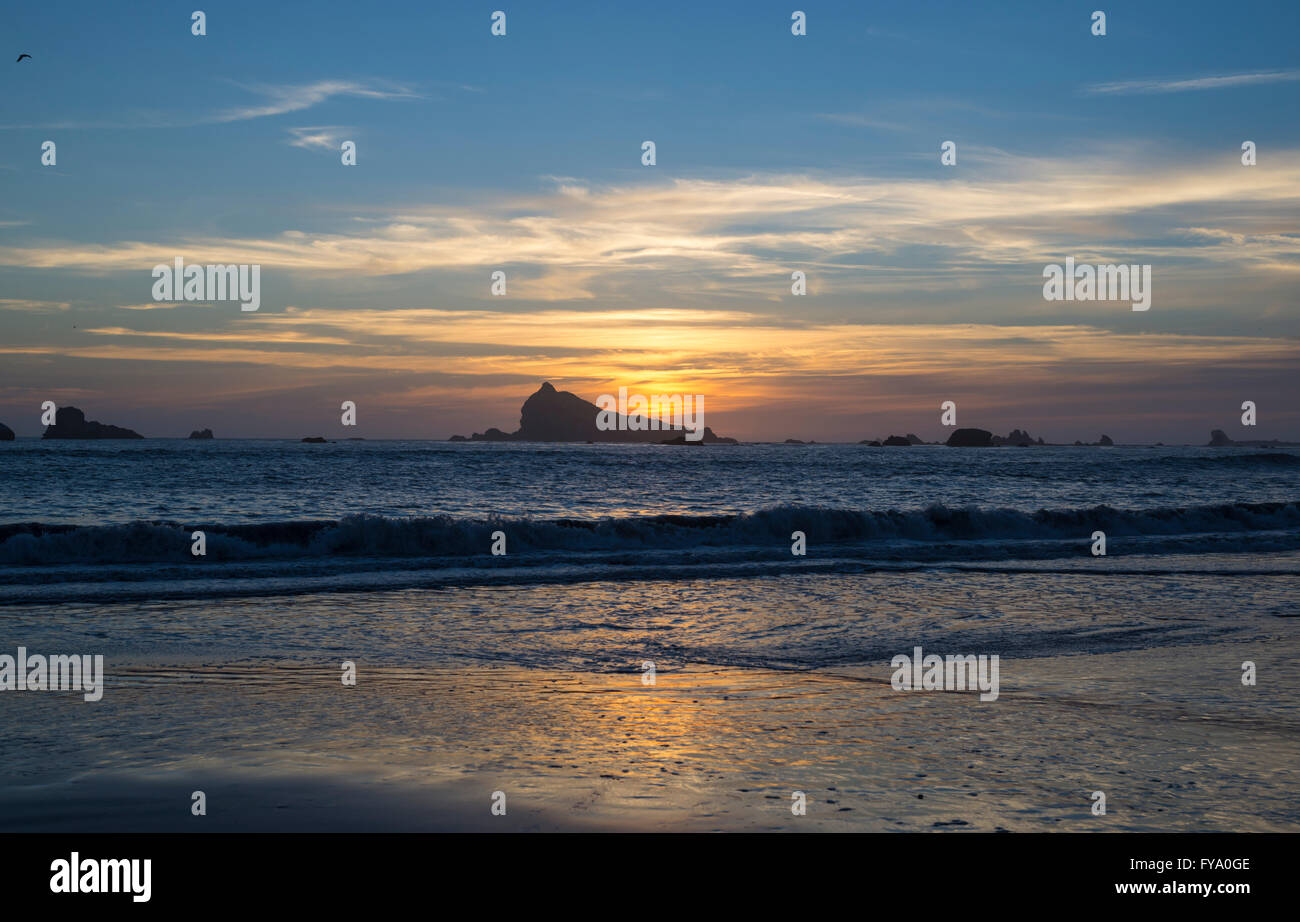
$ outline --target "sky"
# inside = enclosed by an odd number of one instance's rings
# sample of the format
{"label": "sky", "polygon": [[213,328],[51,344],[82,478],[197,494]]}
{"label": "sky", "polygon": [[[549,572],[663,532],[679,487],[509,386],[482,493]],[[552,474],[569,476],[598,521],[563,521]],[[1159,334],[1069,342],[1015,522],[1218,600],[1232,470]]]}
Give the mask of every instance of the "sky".
{"label": "sky", "polygon": [[[39,436],[42,401],[81,407],[89,418],[168,438],[209,426],[220,437],[435,438],[518,425],[519,406],[544,380],[589,400],[615,392],[703,394],[708,426],[738,439],[852,441],[908,432],[942,440],[941,403],[955,402],[958,424],[1060,440],[1204,443],[1214,427],[1236,438],[1300,438],[1300,318],[1300,4],[1289,2],[764,3],[192,3],[9,3],[0,14],[0,419],[22,436]],[[261,305],[154,301],[152,267],[179,257],[189,264],[260,264]],[[1152,307],[1141,313],[1122,301],[1045,301],[1043,267],[1076,262],[1151,265]],[[357,428],[340,427],[342,401],[357,403]],[[1257,404],[1258,426],[1240,425],[1244,400]],[[807,35],[791,35],[792,10],[806,13]],[[191,34],[194,8],[206,13],[206,35]],[[493,11],[506,13],[506,35],[491,35]],[[1092,35],[1094,9],[1106,12],[1106,35]],[[1242,165],[1242,142],[1256,143],[1256,165]],[[341,163],[342,142],[355,142],[356,165]],[[506,294],[492,295],[492,272],[505,272]],[[943,142],[956,144],[956,164],[940,163]],[[792,294],[794,271],[805,272],[807,295]],[[642,165],[645,140],[655,142],[656,164]],[[43,142],[54,141],[56,163],[43,165]]]}

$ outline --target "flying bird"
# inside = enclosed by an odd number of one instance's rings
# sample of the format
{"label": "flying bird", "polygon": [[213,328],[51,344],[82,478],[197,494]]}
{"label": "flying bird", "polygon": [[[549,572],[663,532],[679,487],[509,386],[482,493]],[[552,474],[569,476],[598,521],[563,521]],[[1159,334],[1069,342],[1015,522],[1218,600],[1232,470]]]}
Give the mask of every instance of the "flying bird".
{"label": "flying bird", "polygon": [[25,58],[31,58],[31,54],[23,53],[18,56],[16,63],[20,62]]}

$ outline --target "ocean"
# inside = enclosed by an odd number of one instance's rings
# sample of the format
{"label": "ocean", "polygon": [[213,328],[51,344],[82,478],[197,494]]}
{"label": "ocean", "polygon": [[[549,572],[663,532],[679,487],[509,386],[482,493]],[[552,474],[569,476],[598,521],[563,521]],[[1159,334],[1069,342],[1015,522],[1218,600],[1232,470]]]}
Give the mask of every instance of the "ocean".
{"label": "ocean", "polygon": [[[854,445],[686,446],[339,441],[324,445],[255,440],[19,441],[0,444],[0,652],[104,655],[104,698],[33,691],[0,693],[4,745],[0,826],[11,829],[480,829],[1140,829],[1295,830],[1300,823],[1296,616],[1300,605],[1300,450],[1172,447],[882,448]],[[960,690],[897,689],[890,660],[914,651],[1000,657],[1001,692],[993,702]],[[205,817],[188,809],[197,784],[213,806]],[[513,805],[504,817],[488,810],[496,791]],[[791,813],[793,792],[807,794],[806,814]],[[806,554],[792,554],[793,532],[803,532]],[[191,553],[199,530],[207,553]]]}

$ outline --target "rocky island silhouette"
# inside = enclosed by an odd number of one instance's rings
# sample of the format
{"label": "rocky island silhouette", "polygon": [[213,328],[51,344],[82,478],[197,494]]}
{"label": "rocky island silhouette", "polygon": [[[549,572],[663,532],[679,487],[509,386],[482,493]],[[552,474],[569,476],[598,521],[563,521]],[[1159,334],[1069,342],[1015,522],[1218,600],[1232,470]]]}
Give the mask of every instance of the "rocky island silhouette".
{"label": "rocky island silhouette", "polygon": [[617,416],[618,428],[601,429],[596,426],[600,408],[570,392],[557,390],[550,382],[546,382],[522,404],[519,429],[510,434],[494,427],[468,437],[453,435],[449,441],[582,442],[685,444],[738,444],[737,440],[718,436],[706,426],[700,440],[685,439],[686,430],[680,427],[672,428],[665,426],[656,430],[635,430],[626,428],[626,416]]}

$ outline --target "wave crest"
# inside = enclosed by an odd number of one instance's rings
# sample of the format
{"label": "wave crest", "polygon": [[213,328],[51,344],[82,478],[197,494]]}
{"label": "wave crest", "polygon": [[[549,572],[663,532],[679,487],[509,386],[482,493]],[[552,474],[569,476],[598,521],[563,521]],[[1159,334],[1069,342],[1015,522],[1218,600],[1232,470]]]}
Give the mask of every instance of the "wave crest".
{"label": "wave crest", "polygon": [[191,532],[205,531],[208,560],[245,560],[347,556],[464,558],[488,555],[494,530],[506,532],[510,555],[538,552],[625,551],[757,546],[788,543],[793,531],[803,531],[811,543],[867,544],[878,541],[951,542],[1046,539],[1086,539],[1096,529],[1110,536],[1168,536],[1300,529],[1300,502],[1272,502],[1124,510],[1103,505],[1076,509],[1027,511],[934,505],[920,510],[858,510],[784,505],[736,515],[665,515],[591,519],[555,519],[349,516],[336,521],[287,521],[247,524],[184,524],[164,521],[82,526],[29,523],[0,526],[0,563],[24,566],[191,561]]}

